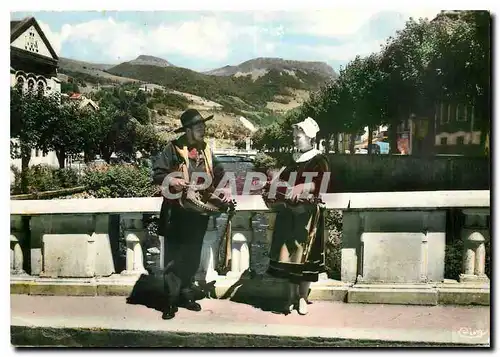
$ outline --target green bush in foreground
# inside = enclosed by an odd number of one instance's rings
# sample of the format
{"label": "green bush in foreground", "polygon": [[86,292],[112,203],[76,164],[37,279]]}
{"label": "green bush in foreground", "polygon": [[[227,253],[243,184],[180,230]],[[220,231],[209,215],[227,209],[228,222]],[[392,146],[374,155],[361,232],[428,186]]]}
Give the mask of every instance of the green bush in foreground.
{"label": "green bush in foreground", "polygon": [[146,166],[140,166],[129,164],[112,165],[104,164],[99,164],[86,170],[83,180],[87,192],[91,197],[98,198],[142,197],[149,197],[154,196],[157,192],[157,187],[152,184],[150,169]]}
{"label": "green bush in foreground", "polygon": [[47,165],[35,165],[28,168],[24,174],[26,178],[27,185],[25,193],[21,187],[21,172],[16,166],[11,166],[11,170],[14,174],[14,181],[11,185],[10,191],[11,195],[27,194],[58,190],[67,188],[71,188],[81,185],[81,180],[76,169],[66,168],[62,169],[51,167]]}

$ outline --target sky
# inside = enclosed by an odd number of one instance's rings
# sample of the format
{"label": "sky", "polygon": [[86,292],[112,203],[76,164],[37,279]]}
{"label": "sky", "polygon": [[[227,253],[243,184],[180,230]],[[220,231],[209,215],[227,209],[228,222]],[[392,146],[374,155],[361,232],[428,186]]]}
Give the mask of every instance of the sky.
{"label": "sky", "polygon": [[204,71],[228,65],[235,65],[255,57],[276,57],[293,60],[318,61],[326,62],[338,71],[340,66],[344,66],[357,55],[365,56],[378,51],[387,38],[394,35],[411,18],[434,18],[440,9],[391,10],[363,9],[331,9],[304,11],[129,11],[61,11],[11,12],[11,21],[28,16],[35,17],[59,56],[96,63],[116,64],[134,59],[139,55],[151,55],[166,59],[174,65],[200,71]]}

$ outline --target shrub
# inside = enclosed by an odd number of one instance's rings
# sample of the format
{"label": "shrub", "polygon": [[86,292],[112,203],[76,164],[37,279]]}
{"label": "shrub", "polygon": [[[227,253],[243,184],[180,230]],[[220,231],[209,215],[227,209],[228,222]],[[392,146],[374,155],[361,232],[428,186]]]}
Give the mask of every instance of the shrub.
{"label": "shrub", "polygon": [[255,158],[254,161],[254,167],[257,172],[268,173],[269,170],[272,170],[278,168],[278,160],[264,153],[258,153]]}
{"label": "shrub", "polygon": [[188,108],[189,102],[184,96],[173,93],[165,93],[162,98],[161,102],[165,105],[171,107],[178,108],[182,110],[184,110]]}
{"label": "shrub", "polygon": [[460,239],[457,239],[451,243],[447,243],[445,250],[445,270],[444,275],[445,279],[449,279],[458,280],[460,275],[462,271],[463,263],[463,246],[464,242]]}
{"label": "shrub", "polygon": [[11,169],[14,174],[14,182],[11,186],[11,194],[15,195],[20,194],[26,194],[43,192],[75,187],[80,184],[80,178],[78,173],[76,170],[69,168],[62,169],[51,167],[47,165],[35,165],[28,168],[25,173],[27,188],[24,193],[21,187],[21,172],[16,166],[11,166]]}
{"label": "shrub", "polygon": [[246,147],[246,142],[247,141],[239,139],[241,140],[237,140],[234,145],[238,149],[245,149]]}
{"label": "shrub", "polygon": [[146,166],[138,166],[130,164],[111,165],[103,164],[91,167],[87,169],[83,181],[86,187],[88,194],[95,198],[109,198],[132,197],[150,197],[156,194],[158,191],[157,187],[152,183],[150,169]]}
{"label": "shrub", "polygon": [[77,171],[77,170],[70,168],[64,168],[62,169],[57,169],[53,171],[53,175],[56,180],[56,181],[60,183],[61,188],[69,188],[77,186],[80,182],[80,177]]}
{"label": "shrub", "polygon": [[341,276],[341,253],[342,231],[342,211],[338,210],[327,210],[325,213],[325,228],[329,234],[329,235],[325,237],[325,264],[328,277],[333,279],[340,280]]}

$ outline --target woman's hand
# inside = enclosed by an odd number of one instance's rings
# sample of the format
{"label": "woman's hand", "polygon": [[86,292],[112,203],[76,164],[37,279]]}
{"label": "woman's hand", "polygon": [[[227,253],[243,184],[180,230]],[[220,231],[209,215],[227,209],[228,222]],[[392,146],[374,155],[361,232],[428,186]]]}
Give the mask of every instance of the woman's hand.
{"label": "woman's hand", "polygon": [[314,183],[309,183],[300,184],[293,186],[290,199],[294,202],[298,202],[302,199],[307,198],[310,193],[314,190]]}
{"label": "woman's hand", "polygon": [[221,197],[221,200],[226,203],[230,202],[232,199],[232,195],[231,188],[221,188],[216,191],[216,195],[219,197]]}

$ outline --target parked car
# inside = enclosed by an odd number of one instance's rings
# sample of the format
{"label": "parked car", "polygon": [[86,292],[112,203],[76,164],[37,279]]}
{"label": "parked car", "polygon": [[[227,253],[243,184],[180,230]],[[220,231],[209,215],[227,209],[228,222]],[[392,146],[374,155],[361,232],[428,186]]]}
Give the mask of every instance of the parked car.
{"label": "parked car", "polygon": [[373,143],[375,144],[371,144],[371,153],[374,154],[381,154],[381,150],[379,145],[377,144],[379,143]]}

